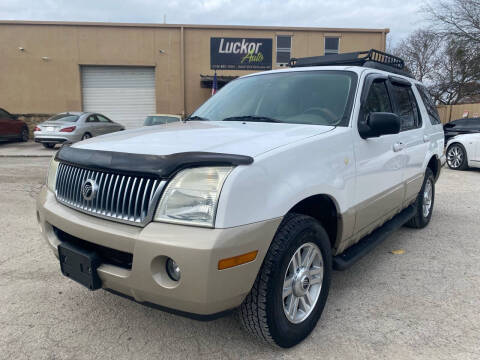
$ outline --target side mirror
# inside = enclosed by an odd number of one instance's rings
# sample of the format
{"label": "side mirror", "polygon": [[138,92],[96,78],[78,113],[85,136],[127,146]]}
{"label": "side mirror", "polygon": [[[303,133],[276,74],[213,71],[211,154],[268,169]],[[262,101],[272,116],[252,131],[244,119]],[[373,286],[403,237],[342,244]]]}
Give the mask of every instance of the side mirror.
{"label": "side mirror", "polygon": [[394,134],[398,134],[400,131],[401,122],[399,116],[393,113],[383,112],[374,112],[369,114],[366,124],[363,124],[359,129],[360,134],[362,138],[366,139],[367,138],[378,137],[383,135]]}

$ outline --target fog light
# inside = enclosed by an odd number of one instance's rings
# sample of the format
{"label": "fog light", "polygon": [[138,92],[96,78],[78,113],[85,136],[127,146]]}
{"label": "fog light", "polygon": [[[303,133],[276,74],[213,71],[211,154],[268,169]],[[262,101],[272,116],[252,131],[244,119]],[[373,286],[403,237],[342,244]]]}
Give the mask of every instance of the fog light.
{"label": "fog light", "polygon": [[175,281],[179,281],[181,276],[181,272],[179,267],[178,265],[173,259],[169,258],[168,259],[166,265],[166,269],[168,274],[171,279]]}

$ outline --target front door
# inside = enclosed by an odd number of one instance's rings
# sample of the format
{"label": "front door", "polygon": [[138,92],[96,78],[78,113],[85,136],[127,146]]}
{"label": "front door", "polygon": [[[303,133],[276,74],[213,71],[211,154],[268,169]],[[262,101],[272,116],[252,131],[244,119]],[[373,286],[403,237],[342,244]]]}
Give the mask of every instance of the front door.
{"label": "front door", "polygon": [[[355,231],[358,236],[362,236],[391,217],[401,209],[404,197],[404,188],[402,179],[403,163],[403,152],[399,145],[399,134],[386,135],[374,138],[363,139],[357,131],[355,135],[356,179],[355,205],[356,215]],[[357,126],[366,124],[370,112],[394,112],[387,87],[388,78],[374,74],[367,77],[361,99],[362,103]]]}

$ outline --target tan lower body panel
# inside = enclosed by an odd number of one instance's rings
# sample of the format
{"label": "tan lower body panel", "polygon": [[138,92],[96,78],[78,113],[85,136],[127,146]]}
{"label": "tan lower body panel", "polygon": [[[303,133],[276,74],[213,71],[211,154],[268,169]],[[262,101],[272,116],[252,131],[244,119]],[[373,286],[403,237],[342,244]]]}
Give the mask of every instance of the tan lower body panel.
{"label": "tan lower body panel", "polygon": [[353,235],[349,236],[343,236],[336,248],[335,254],[339,254],[351,246],[399,213],[403,209],[407,207],[414,202],[423,184],[424,174],[420,174],[405,181],[401,184],[370,199],[363,202],[342,214],[342,227],[349,226],[340,233],[345,235],[352,232],[352,227],[354,228]]}
{"label": "tan lower body panel", "polygon": [[[61,242],[54,232],[53,226],[80,239],[133,254],[133,262],[131,270],[111,265],[103,264],[97,269],[104,288],[111,289],[131,297],[141,302],[148,302],[181,311],[203,315],[218,313],[239,306],[251,289],[272,239],[282,219],[280,218],[228,229],[212,229],[153,222],[143,228],[118,223],[84,214],[59,204],[52,192],[44,188],[39,197],[37,203],[40,224],[45,239],[58,257],[57,245]],[[246,253],[258,249],[258,255],[254,261],[224,270],[217,270],[219,260]],[[165,270],[166,257],[174,259],[181,268],[181,279],[177,282],[170,280]]]}

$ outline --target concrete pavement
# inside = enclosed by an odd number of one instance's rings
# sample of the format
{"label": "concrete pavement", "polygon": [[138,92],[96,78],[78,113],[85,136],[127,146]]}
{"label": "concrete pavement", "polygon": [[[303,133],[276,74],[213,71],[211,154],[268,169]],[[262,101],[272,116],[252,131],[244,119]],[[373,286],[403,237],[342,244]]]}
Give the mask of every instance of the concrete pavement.
{"label": "concrete pavement", "polygon": [[[102,290],[91,292],[61,275],[58,262],[40,236],[35,218],[35,198],[44,181],[48,159],[21,159],[1,158],[0,164],[0,359],[297,359],[414,359],[457,360],[480,359],[480,194],[480,171],[443,171],[438,183],[432,223],[424,230],[402,228],[346,272],[334,272],[327,306],[315,330],[303,343],[289,350],[275,349],[245,334],[234,315],[211,322],[199,322],[148,308]],[[393,255],[391,250],[405,250],[404,255]]]}

